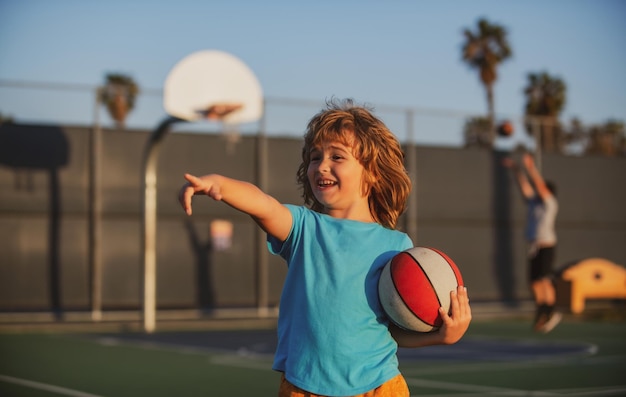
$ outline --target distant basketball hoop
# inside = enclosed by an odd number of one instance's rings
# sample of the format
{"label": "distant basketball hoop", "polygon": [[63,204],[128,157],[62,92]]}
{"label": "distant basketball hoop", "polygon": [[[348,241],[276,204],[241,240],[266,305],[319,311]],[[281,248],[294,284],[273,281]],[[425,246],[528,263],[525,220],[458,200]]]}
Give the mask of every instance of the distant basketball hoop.
{"label": "distant basketball hoop", "polygon": [[213,50],[196,52],[184,58],[175,65],[166,79],[164,87],[164,107],[168,114],[187,121],[206,119],[213,121],[220,121],[226,124],[240,124],[259,120],[263,111],[263,96],[260,84],[254,74],[248,66],[236,57],[225,52]]}
{"label": "distant basketball hoop", "polygon": [[[158,149],[163,138],[167,134],[174,123],[183,121],[192,122],[200,120],[218,121],[224,124],[224,131],[228,142],[236,141],[239,137],[238,125],[242,123],[255,122],[261,118],[263,111],[263,97],[261,87],[256,77],[244,63],[234,56],[222,51],[208,50],[193,53],[179,61],[168,74],[164,86],[163,105],[169,116],[163,120],[150,136],[145,149],[144,158],[144,179],[143,244],[144,282],[143,313],[144,331],[154,332],[156,324],[156,228],[157,220],[156,191],[157,179],[156,172]],[[222,227],[218,243],[224,246],[230,243],[225,232],[226,228]]]}

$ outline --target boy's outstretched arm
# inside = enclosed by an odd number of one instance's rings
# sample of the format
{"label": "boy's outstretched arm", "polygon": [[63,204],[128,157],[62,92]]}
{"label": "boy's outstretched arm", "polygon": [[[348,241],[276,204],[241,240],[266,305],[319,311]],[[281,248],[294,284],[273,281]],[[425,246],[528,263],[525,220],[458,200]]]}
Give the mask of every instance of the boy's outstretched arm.
{"label": "boy's outstretched arm", "polygon": [[455,291],[451,291],[450,296],[451,300],[450,305],[451,312],[449,316],[441,307],[439,311],[443,321],[442,326],[436,331],[426,333],[420,332],[415,332],[404,330],[392,324],[390,328],[392,335],[400,347],[406,347],[413,348],[444,344],[453,344],[459,341],[466,332],[469,327],[471,319],[471,311],[466,287],[460,286]]}
{"label": "boy's outstretched arm", "polygon": [[218,201],[222,201],[236,209],[251,216],[264,231],[282,241],[286,239],[291,229],[292,219],[290,211],[273,197],[263,192],[256,186],[250,183],[215,174],[206,175],[201,177],[197,177],[190,174],[185,174],[185,178],[188,182],[182,187],[179,193],[179,202],[188,215],[192,215],[192,196],[204,194]]}

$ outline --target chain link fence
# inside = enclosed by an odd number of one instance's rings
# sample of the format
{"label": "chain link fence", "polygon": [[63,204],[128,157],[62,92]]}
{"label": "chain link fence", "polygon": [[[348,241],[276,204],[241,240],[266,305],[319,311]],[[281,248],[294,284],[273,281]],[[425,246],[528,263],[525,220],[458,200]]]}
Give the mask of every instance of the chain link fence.
{"label": "chain link fence", "polygon": [[[97,103],[98,85],[0,80],[0,119],[22,123],[87,126],[99,123],[105,127],[115,127],[115,122],[104,107]],[[463,147],[467,142],[466,124],[469,120],[485,116],[457,110],[420,108],[416,107],[373,103],[361,103],[374,109],[377,116],[381,118],[402,142],[431,146]],[[310,118],[321,109],[330,97],[316,100],[294,98],[266,97],[264,118],[259,122],[238,126],[236,133],[255,134],[262,131],[271,136],[298,137],[302,135]],[[154,129],[166,115],[162,102],[162,89],[142,88],[139,93],[135,108],[129,113],[126,123],[128,129]],[[494,144],[500,150],[522,145],[529,148],[534,148],[534,141],[524,130],[522,115],[498,115],[497,120],[511,120],[516,132],[512,137],[497,139]],[[210,133],[223,133],[222,126],[213,122],[186,123],[176,127],[187,132]],[[358,103],[360,98],[354,98]]]}

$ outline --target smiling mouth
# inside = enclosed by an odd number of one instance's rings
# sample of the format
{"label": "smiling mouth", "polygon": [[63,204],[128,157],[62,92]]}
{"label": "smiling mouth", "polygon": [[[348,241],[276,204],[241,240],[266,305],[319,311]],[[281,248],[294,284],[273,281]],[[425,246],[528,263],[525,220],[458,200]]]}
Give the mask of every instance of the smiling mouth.
{"label": "smiling mouth", "polygon": [[318,180],[317,182],[317,186],[320,188],[324,188],[333,186],[337,184],[337,182],[336,181],[328,180]]}

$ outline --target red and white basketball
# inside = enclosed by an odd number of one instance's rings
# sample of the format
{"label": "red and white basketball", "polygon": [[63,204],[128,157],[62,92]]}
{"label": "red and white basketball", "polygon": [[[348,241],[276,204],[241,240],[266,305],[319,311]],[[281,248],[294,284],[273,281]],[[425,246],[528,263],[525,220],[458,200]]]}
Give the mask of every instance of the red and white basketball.
{"label": "red and white basketball", "polygon": [[378,284],[380,303],[392,322],[405,329],[420,332],[428,332],[436,330],[441,326],[442,322],[438,309],[442,307],[448,311],[450,310],[450,293],[463,283],[461,274],[455,263],[443,252],[434,248],[420,247],[415,247],[396,254],[384,267]]}

